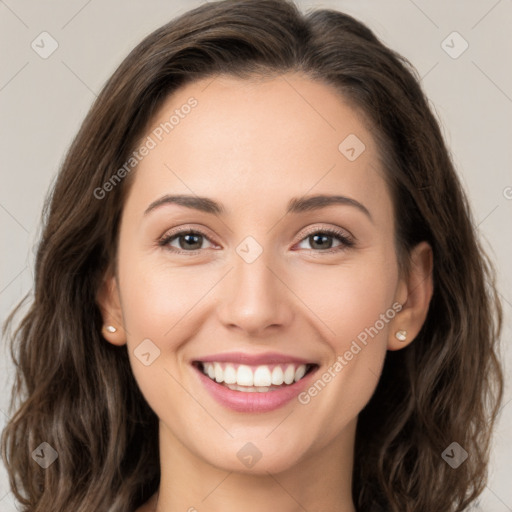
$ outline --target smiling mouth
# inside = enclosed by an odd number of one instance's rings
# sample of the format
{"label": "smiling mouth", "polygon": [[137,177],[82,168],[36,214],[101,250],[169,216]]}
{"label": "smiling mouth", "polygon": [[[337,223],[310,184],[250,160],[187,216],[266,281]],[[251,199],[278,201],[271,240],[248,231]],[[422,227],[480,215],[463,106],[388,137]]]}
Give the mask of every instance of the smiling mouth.
{"label": "smiling mouth", "polygon": [[195,367],[214,382],[232,390],[249,393],[253,392],[262,393],[279,390],[291,386],[302,379],[316,369],[319,365],[312,363],[308,364],[286,363],[263,365],[250,365],[220,362],[210,362],[194,361],[193,366]]}

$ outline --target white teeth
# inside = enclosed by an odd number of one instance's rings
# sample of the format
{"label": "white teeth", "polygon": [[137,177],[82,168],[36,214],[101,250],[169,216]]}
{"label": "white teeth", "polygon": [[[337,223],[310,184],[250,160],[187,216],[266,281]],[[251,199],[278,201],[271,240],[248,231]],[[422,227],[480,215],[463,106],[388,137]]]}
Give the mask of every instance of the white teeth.
{"label": "white teeth", "polygon": [[288,365],[284,373],[284,380],[285,384],[289,384],[293,383],[295,375],[295,369],[293,365]]}
{"label": "white teeth", "polygon": [[245,386],[253,386],[254,382],[253,373],[250,367],[245,365],[239,365],[237,372],[237,381],[238,385]]}
{"label": "white teeth", "polygon": [[223,372],[221,365],[218,363],[214,363],[214,368],[215,380],[220,383],[221,383],[224,381]]}
{"label": "white teeth", "polygon": [[268,366],[259,366],[254,373],[254,379],[253,386],[270,386],[272,382],[272,377]]}
{"label": "white teeth", "polygon": [[271,389],[268,387],[247,387],[230,384],[226,386],[232,390],[233,390],[245,392],[267,392]]}
{"label": "white teeth", "polygon": [[305,374],[306,372],[306,366],[304,365],[300,365],[296,370],[295,372],[294,379],[295,382],[299,381]]}
{"label": "white teeth", "polygon": [[225,368],[224,371],[224,382],[227,384],[236,384],[237,380],[237,373],[233,365],[228,364]]}
{"label": "white teeth", "polygon": [[251,367],[247,365],[224,364],[217,362],[205,362],[203,365],[203,373],[207,375],[211,379],[219,383],[224,383],[228,388],[240,391],[255,392],[265,392],[269,390],[269,386],[280,386],[284,384],[289,385],[302,379],[306,373],[307,365],[296,365],[291,363],[284,365],[276,365],[271,371],[268,365],[262,365],[255,367]]}
{"label": "white teeth", "polygon": [[284,380],[284,374],[282,368],[279,366],[277,366],[273,369],[271,379],[272,377],[272,385],[279,385],[283,384]]}

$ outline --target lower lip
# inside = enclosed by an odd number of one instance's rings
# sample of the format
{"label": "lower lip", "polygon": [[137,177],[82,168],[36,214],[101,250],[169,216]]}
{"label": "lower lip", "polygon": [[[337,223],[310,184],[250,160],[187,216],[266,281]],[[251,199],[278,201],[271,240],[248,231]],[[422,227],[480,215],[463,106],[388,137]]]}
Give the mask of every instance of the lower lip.
{"label": "lower lip", "polygon": [[238,412],[244,412],[255,413],[272,411],[283,406],[295,398],[302,390],[308,386],[318,367],[315,368],[299,381],[275,390],[267,392],[244,392],[233,390],[212,380],[202,372],[200,368],[193,366],[198,374],[201,381],[207,390],[218,403],[228,408]]}

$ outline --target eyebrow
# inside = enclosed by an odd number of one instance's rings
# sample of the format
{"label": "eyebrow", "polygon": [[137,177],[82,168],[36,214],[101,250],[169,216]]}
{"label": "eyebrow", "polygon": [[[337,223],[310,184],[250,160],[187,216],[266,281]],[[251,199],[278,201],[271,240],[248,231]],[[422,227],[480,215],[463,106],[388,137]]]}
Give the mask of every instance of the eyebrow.
{"label": "eyebrow", "polygon": [[[288,203],[286,213],[301,213],[321,209],[335,204],[351,206],[356,208],[365,214],[369,219],[373,221],[372,217],[368,209],[362,204],[356,200],[345,196],[321,194],[317,195],[292,198]],[[173,204],[219,216],[225,213],[225,209],[223,205],[209,198],[190,195],[164,195],[150,204],[144,213],[145,216],[154,210],[164,205]]]}

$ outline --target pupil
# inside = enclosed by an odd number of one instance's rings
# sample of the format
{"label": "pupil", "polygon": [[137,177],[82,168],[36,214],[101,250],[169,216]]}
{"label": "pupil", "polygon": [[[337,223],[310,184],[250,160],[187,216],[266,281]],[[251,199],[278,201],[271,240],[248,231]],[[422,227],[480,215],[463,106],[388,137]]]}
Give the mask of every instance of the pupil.
{"label": "pupil", "polygon": [[193,234],[188,233],[190,234],[183,235],[180,239],[181,240],[186,239],[186,243],[185,244],[180,242],[181,249],[182,248],[191,248],[195,249],[196,247],[191,247],[194,243],[200,245],[197,248],[200,248],[201,243],[196,241],[195,243],[194,241],[190,239],[193,238],[197,239],[201,237],[201,235]]}
{"label": "pupil", "polygon": [[[319,242],[317,242],[319,238],[323,239],[325,243],[325,241],[326,237],[328,239],[331,237],[327,235],[319,235],[317,234],[310,237],[311,238],[313,239],[313,243],[311,244],[313,247]],[[332,241],[330,245],[329,243],[327,247],[320,245],[321,250],[322,249],[329,248],[332,246]]]}

